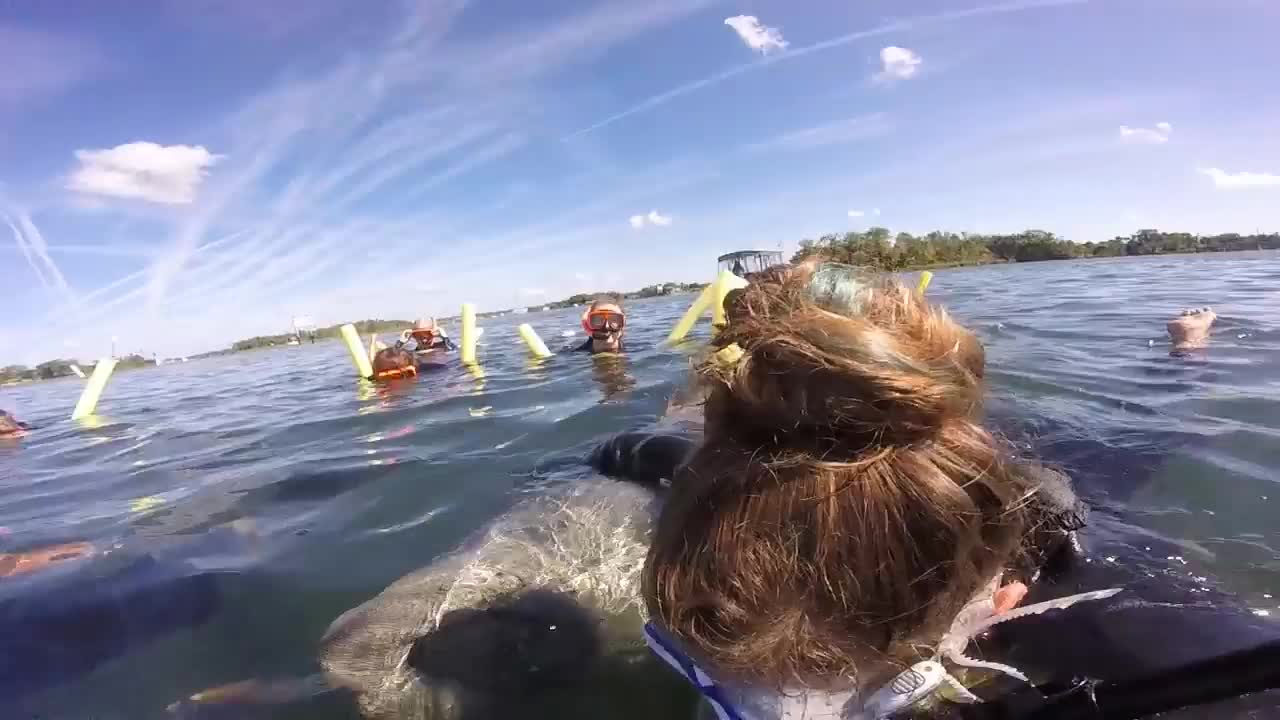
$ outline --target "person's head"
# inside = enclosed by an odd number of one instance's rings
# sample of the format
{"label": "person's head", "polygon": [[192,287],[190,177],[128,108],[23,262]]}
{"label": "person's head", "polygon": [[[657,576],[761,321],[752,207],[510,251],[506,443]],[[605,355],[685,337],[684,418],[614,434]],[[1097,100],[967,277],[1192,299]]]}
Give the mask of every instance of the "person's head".
{"label": "person's head", "polygon": [[420,347],[429,347],[436,337],[440,332],[439,328],[434,318],[430,318],[422,319],[420,318],[415,321],[414,326],[408,333],[417,343]]}
{"label": "person's head", "polygon": [[0,410],[0,436],[16,436],[22,434],[26,429],[25,425],[3,410]]}
{"label": "person's head", "polygon": [[619,299],[613,296],[603,295],[596,297],[583,315],[583,327],[592,339],[592,352],[616,352],[620,350],[623,336],[625,332],[625,316]]}
{"label": "person's head", "polygon": [[1015,558],[1023,537],[1026,501],[1034,490],[979,423],[985,354],[977,338],[915,292],[892,280],[868,278],[845,266],[828,264],[769,270],[728,300],[729,325],[716,336],[715,345],[733,350],[710,357],[697,371],[706,391],[704,442],[674,479],[645,564],[643,590],[649,613],[685,649],[734,681],[758,686],[869,686],[930,653],[957,613]]}
{"label": "person's head", "polygon": [[415,365],[413,354],[406,350],[396,347],[391,347],[378,351],[373,358],[372,365],[375,376],[390,371],[406,369]]}

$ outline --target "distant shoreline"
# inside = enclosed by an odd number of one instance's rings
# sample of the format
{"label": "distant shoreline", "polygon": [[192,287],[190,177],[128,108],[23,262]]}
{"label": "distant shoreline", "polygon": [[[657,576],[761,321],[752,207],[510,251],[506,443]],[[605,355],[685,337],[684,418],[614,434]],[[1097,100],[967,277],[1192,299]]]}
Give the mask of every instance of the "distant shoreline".
{"label": "distant shoreline", "polygon": [[[1052,261],[1172,255],[1191,255],[1280,250],[1280,234],[1198,236],[1145,230],[1127,238],[1118,238],[1102,243],[1074,243],[1040,230],[1013,235],[993,236],[936,232],[917,237],[903,232],[893,237],[886,228],[872,228],[866,231],[824,236],[816,240],[804,240],[790,261],[795,262],[814,256],[885,272],[906,272]],[[532,306],[479,313],[478,318],[500,317],[512,313],[531,314],[587,304],[597,295],[609,295],[631,300],[653,298],[700,291],[707,283],[663,283],[627,293],[611,292],[577,294],[561,300]],[[256,350],[287,346],[294,333],[240,339],[227,348],[159,362],[137,355],[124,357],[116,369],[125,370],[198,360]],[[31,368],[14,364],[0,369],[0,388],[72,376],[72,360],[54,359]],[[366,319],[353,323],[362,336],[391,332],[396,334],[414,324],[408,320]],[[304,333],[299,344],[339,338],[342,323]],[[443,322],[457,322],[457,315],[439,318]],[[960,254],[949,259],[937,259],[948,254]]]}

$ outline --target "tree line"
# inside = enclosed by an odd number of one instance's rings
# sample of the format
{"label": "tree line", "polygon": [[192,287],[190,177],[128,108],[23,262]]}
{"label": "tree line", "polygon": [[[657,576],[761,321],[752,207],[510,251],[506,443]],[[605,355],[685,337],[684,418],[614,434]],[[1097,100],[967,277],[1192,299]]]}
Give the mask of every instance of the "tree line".
{"label": "tree line", "polygon": [[[227,350],[206,353],[195,357],[203,357],[220,354],[285,345],[292,340],[300,342],[313,342],[318,339],[336,338],[340,336],[342,324],[338,324],[310,331],[292,332],[263,336],[257,336],[237,341]],[[366,319],[352,323],[361,335],[398,331],[413,326],[413,321],[401,320]]]}
{"label": "tree line", "polygon": [[[622,299],[643,299],[690,292],[697,292],[706,287],[708,283],[690,283],[670,282],[647,286],[635,291],[625,293],[616,291],[576,294],[562,300],[546,304],[548,308],[557,309],[589,304],[599,297],[612,297]],[[544,305],[527,307],[531,311],[540,310]]]}
{"label": "tree line", "polygon": [[1128,256],[1280,249],[1280,233],[1242,235],[1233,233],[1206,236],[1196,234],[1145,229],[1126,237],[1120,236],[1104,242],[1075,243],[1044,230],[1028,230],[1017,234],[997,235],[935,231],[918,236],[903,232],[894,236],[888,228],[874,227],[864,231],[825,235],[817,239],[802,240],[792,262],[818,255],[839,262],[889,271],[907,270],[943,266],[974,265],[1009,262],[1029,262],[1075,258]]}
{"label": "tree line", "polygon": [[[0,384],[25,381],[54,379],[73,375],[72,365],[77,363],[72,359],[54,359],[39,364],[34,367],[15,365],[0,367]],[[155,359],[145,357],[139,354],[130,354],[118,358],[116,369],[128,369],[156,365]],[[81,370],[90,373],[95,365],[82,365]]]}

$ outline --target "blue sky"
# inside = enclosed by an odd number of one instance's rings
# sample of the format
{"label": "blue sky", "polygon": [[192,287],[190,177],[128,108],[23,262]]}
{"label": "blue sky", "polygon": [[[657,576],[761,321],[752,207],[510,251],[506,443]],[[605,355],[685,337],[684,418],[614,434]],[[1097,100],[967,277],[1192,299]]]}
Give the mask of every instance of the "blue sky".
{"label": "blue sky", "polygon": [[664,280],[706,280],[720,252],[747,247],[792,248],[804,237],[880,224],[896,230],[1014,231],[1038,226],[1080,241],[1105,239],[1143,227],[1209,232],[1280,230],[1279,5],[1269,0],[964,0],[793,2],[766,0],[528,1],[149,0],[68,1],[0,5],[0,276],[10,293],[0,324],[0,363],[102,355],[117,336],[120,349],[175,355],[214,349],[250,335],[285,331],[296,314],[321,322],[452,313],[465,300],[493,310],[602,288],[629,289]]}

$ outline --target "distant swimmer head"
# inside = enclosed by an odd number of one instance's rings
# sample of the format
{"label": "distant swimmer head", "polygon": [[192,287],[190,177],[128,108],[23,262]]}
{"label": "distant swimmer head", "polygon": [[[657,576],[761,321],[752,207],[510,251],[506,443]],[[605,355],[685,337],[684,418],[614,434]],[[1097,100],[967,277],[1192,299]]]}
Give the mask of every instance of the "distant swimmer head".
{"label": "distant swimmer head", "polygon": [[400,347],[392,347],[378,351],[374,356],[372,364],[375,376],[381,375],[399,370],[403,370],[414,367],[415,361],[412,353]]}
{"label": "distant swimmer head", "polygon": [[713,355],[697,372],[706,392],[704,442],[678,472],[659,520],[644,572],[643,593],[651,617],[680,646],[735,682],[766,687],[875,687],[939,643],[961,609],[986,590],[1019,553],[1028,519],[1027,500],[1035,488],[980,423],[985,355],[978,339],[918,293],[891,278],[870,276],[847,266],[814,263],[766,270],[728,300],[729,324],[713,340],[718,348],[738,347],[728,360]]}
{"label": "distant swimmer head", "polygon": [[625,332],[625,314],[618,298],[611,295],[601,295],[596,297],[583,315],[582,320],[584,329],[592,339],[592,352],[620,352],[622,345],[622,339]]}
{"label": "distant swimmer head", "polygon": [[414,326],[408,333],[416,342],[419,348],[425,349],[430,347],[442,332],[434,317],[430,317],[425,319],[420,318],[415,321]]}
{"label": "distant swimmer head", "polygon": [[17,437],[23,435],[29,428],[29,426],[19,421],[5,411],[0,410],[0,437]]}

